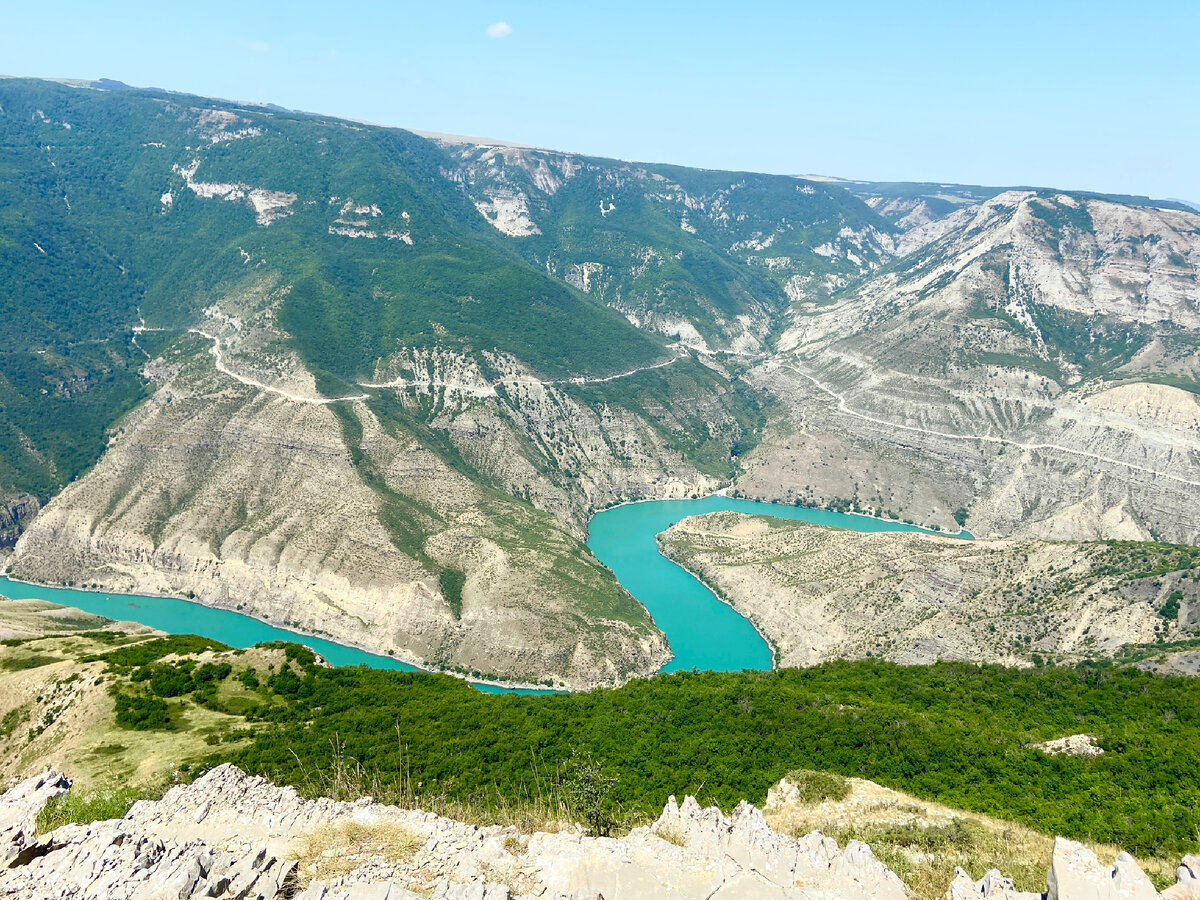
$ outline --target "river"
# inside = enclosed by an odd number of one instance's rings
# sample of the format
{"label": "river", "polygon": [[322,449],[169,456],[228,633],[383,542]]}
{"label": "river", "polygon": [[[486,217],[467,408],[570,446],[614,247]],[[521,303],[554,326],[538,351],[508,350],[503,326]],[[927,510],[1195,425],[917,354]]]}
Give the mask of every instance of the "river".
{"label": "river", "polygon": [[[663,671],[690,669],[725,671],[772,668],[770,647],[749,621],[723,602],[692,575],[658,553],[656,535],[686,516],[721,510],[753,513],[859,531],[925,531],[915,526],[865,516],[731,498],[715,495],[699,499],[654,501],[625,504],[599,512],[591,519],[588,545],[599,561],[610,568],[624,587],[647,608],[669,641],[674,656]],[[130,620],[170,633],[193,633],[236,647],[248,647],[263,641],[286,640],[305,644],[335,665],[366,665],[379,668],[414,671],[415,667],[390,658],[274,626],[234,611],[213,608],[183,599],[107,593],[27,584],[0,576],[0,593],[14,599],[37,598],[114,619]],[[500,691],[508,689],[477,685],[481,690]]]}

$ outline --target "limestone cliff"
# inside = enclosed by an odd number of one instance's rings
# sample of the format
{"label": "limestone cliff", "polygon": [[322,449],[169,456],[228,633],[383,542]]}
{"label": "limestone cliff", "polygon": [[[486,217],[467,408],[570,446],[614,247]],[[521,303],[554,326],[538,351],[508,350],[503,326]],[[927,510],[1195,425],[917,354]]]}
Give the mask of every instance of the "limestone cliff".
{"label": "limestone cliff", "polygon": [[1200,296],[1195,274],[1200,254],[1200,218],[1189,212],[1126,205],[1052,192],[1013,191],[960,211],[904,235],[903,257],[840,295],[832,305],[799,305],[775,355],[746,376],[784,401],[779,423],[747,461],[739,487],[752,496],[890,510],[922,523],[949,529],[953,511],[966,509],[973,532],[988,537],[1090,538],[1109,537],[1195,541],[1200,533],[1200,435],[1196,392]]}
{"label": "limestone cliff", "polygon": [[[92,585],[114,590],[190,597],[418,663],[500,676],[581,686],[652,672],[668,657],[665,643],[645,612],[554,518],[478,484],[408,433],[387,431],[365,402],[344,401],[342,411],[312,393],[286,393],[277,384],[255,384],[233,355],[214,362],[201,338],[186,338],[159,362],[160,387],[151,400],[126,418],[97,467],[58,495],[19,542],[11,567],[18,578]],[[447,568],[465,574],[459,607],[448,601],[438,574]]]}

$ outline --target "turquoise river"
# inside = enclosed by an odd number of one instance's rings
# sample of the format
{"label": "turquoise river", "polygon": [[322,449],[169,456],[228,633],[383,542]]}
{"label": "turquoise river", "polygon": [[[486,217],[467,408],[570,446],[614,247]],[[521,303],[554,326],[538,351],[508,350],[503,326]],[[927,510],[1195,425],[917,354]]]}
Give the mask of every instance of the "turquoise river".
{"label": "turquoise river", "polygon": [[[864,532],[891,531],[924,531],[916,526],[865,516],[731,498],[715,495],[700,499],[653,501],[626,504],[599,512],[591,519],[588,545],[599,561],[610,568],[623,586],[647,608],[668,640],[674,655],[663,671],[686,669],[716,670],[769,669],[773,663],[770,648],[752,624],[681,567],[659,554],[656,535],[687,516],[724,510],[753,513]],[[358,665],[405,670],[415,668],[391,658],[280,628],[232,611],[212,608],[183,599],[117,594],[25,584],[0,576],[0,593],[15,599],[37,598],[119,620],[131,620],[166,632],[198,634],[239,648],[265,641],[288,640],[305,644],[336,665]],[[481,690],[504,690],[480,685]]]}

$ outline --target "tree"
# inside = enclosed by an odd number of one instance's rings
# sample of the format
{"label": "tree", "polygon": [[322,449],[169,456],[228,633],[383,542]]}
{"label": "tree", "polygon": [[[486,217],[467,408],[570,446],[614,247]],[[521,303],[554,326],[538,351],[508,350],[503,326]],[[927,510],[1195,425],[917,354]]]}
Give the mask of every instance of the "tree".
{"label": "tree", "polygon": [[602,764],[594,760],[591,753],[574,748],[563,768],[560,784],[563,800],[571,814],[581,818],[593,836],[604,836],[610,833],[615,823],[611,811],[612,801],[611,796],[619,776],[604,774]]}

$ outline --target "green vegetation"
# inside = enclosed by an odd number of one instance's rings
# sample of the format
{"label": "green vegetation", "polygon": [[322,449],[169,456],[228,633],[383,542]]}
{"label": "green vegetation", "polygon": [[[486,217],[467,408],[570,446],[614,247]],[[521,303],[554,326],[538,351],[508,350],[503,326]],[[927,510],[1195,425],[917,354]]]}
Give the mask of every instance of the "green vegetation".
{"label": "green vegetation", "polygon": [[456,618],[461,618],[462,612],[462,590],[465,584],[465,574],[461,570],[445,568],[440,571],[439,578],[440,586],[443,596]]}
{"label": "green vegetation", "polygon": [[797,769],[787,773],[785,777],[796,787],[799,802],[813,804],[829,800],[841,801],[850,794],[850,784],[846,778],[831,772],[802,769]]}
{"label": "green vegetation", "polygon": [[[270,678],[270,700],[245,713],[255,736],[212,756],[301,787],[312,784],[310,773],[330,769],[332,747],[373,782],[421,784],[427,797],[456,802],[510,806],[579,775],[577,804],[597,814],[592,825],[601,831],[615,809],[634,819],[656,815],[668,794],[692,793],[727,808],[744,798],[761,803],[769,786],[797,768],[864,777],[950,805],[1022,821],[1040,830],[1170,854],[1195,846],[1200,797],[1189,776],[1200,763],[1200,697],[1189,680],[1108,667],[1018,669],[945,663],[927,667],[904,667],[875,661],[839,662],[802,670],[747,673],[678,673],[633,682],[619,689],[544,696],[486,695],[448,677],[353,668],[324,669],[296,658]],[[1030,748],[1033,743],[1083,731],[1094,734],[1107,752],[1095,759],[1049,756]],[[805,792],[836,797],[841,788],[835,777],[805,774]]]}
{"label": "green vegetation", "polygon": [[115,707],[115,720],[119,726],[135,730],[169,730],[175,727],[171,719],[167,704],[162,700],[155,697],[143,695],[130,695],[118,691],[114,693]]}
{"label": "green vegetation", "polygon": [[121,787],[87,792],[74,788],[65,794],[52,798],[40,812],[36,824],[37,834],[45,834],[65,825],[72,824],[86,825],[95,822],[123,817],[137,800],[158,799],[164,794],[165,787]]}
{"label": "green vegetation", "polygon": [[146,666],[169,655],[177,655],[181,656],[209,651],[220,652],[231,650],[228,646],[214,640],[194,635],[172,635],[167,637],[138,643],[101,654],[93,658],[109,663],[110,670],[121,673],[127,673],[134,668]]}
{"label": "green vegetation", "polygon": [[1095,576],[1120,576],[1125,581],[1157,576],[1179,571],[1189,572],[1200,567],[1200,547],[1184,545],[1135,541],[1106,541],[1108,550],[1103,559],[1098,561],[1092,570]]}

